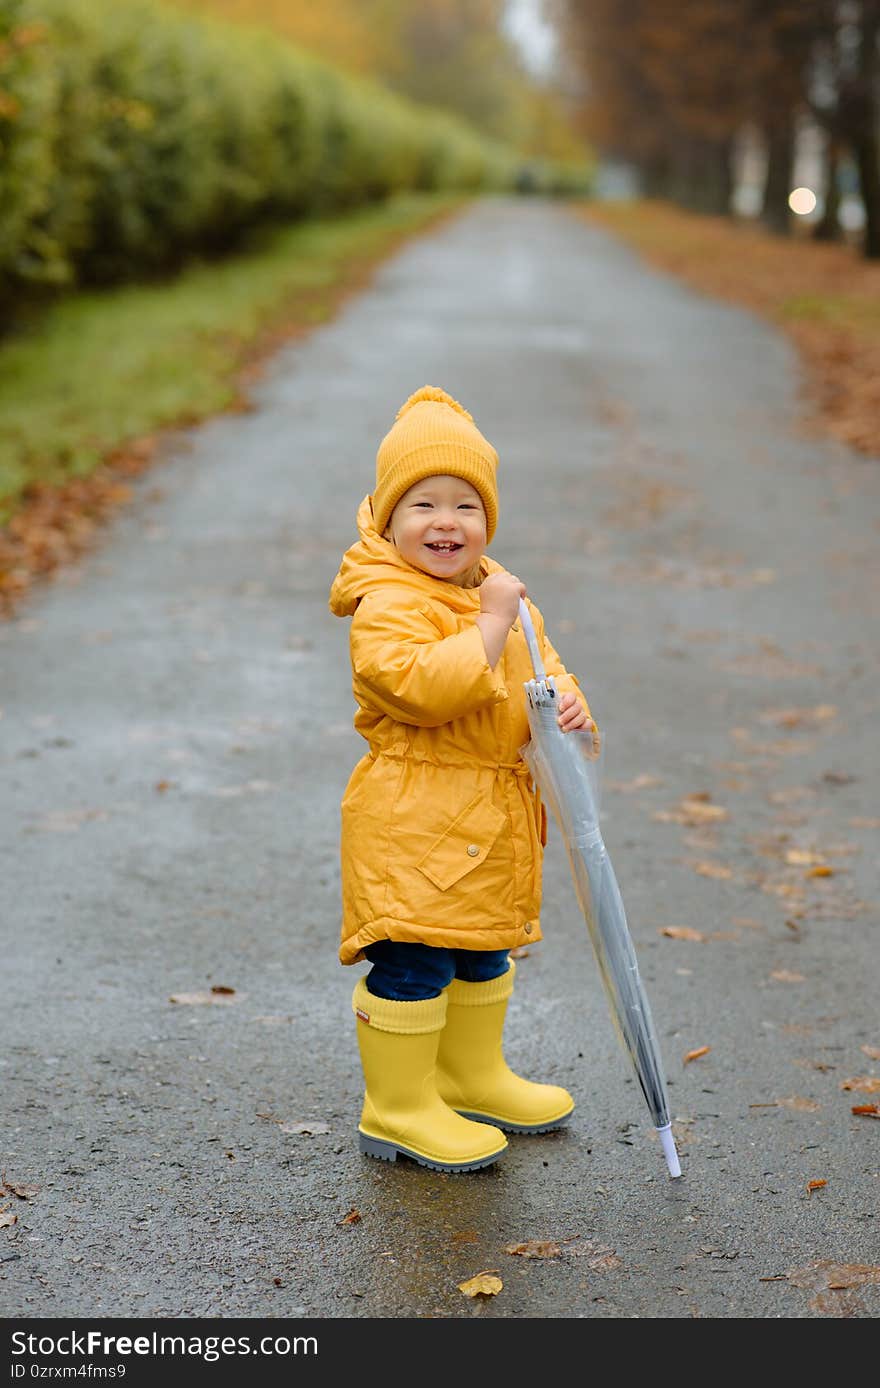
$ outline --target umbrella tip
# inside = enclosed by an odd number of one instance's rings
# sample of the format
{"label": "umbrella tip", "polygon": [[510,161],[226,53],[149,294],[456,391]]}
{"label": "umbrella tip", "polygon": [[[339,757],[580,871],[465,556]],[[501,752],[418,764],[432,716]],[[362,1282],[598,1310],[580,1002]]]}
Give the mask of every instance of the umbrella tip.
{"label": "umbrella tip", "polygon": [[675,1179],[680,1178],[682,1174],[678,1155],[671,1129],[671,1125],[667,1124],[657,1129],[661,1142],[670,1177]]}

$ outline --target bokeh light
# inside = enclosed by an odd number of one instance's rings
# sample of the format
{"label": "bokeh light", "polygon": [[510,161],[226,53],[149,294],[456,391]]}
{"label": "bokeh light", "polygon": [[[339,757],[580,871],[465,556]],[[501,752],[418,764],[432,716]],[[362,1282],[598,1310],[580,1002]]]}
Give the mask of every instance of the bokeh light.
{"label": "bokeh light", "polygon": [[798,187],[791,192],[787,201],[792,211],[798,215],[808,215],[815,209],[817,202],[816,194],[808,187]]}

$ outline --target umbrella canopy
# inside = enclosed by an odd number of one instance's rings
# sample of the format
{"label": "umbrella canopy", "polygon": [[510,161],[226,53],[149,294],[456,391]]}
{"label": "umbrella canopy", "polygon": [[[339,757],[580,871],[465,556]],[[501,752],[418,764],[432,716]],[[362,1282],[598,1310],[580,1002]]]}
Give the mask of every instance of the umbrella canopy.
{"label": "umbrella canopy", "polygon": [[576,895],[585,919],[618,1038],[630,1060],[659,1135],[670,1175],[679,1178],[681,1171],[673,1136],[660,1054],[650,1010],[643,986],[616,876],[603,841],[599,821],[598,762],[592,751],[592,734],[562,731],[558,724],[558,693],[552,676],[546,677],[528,607],[520,600],[520,614],[536,677],[525,684],[531,741],[520,750],[560,829],[569,859]]}

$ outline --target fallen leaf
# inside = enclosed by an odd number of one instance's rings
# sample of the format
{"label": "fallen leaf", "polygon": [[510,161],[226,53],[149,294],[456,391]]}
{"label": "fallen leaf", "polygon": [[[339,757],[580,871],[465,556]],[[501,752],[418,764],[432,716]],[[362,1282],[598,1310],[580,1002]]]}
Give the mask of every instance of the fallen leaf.
{"label": "fallen leaf", "polygon": [[857,1090],[867,1093],[880,1093],[880,1077],[866,1076],[858,1076],[844,1080],[841,1084],[842,1090]]}
{"label": "fallen leaf", "polygon": [[810,1310],[819,1315],[823,1315],[839,1318],[859,1318],[865,1313],[864,1305],[855,1297],[850,1295],[840,1295],[840,1288],[834,1287],[827,1291],[818,1293],[809,1303]]}
{"label": "fallen leaf", "polygon": [[817,792],[809,786],[791,786],[770,792],[767,798],[773,804],[786,805],[807,798],[815,798]]}
{"label": "fallen leaf", "polygon": [[720,660],[712,663],[715,667],[723,671],[760,678],[777,679],[819,676],[824,673],[821,668],[815,665],[790,659],[770,643],[762,640],[760,644],[763,652],[746,652],[729,660]]}
{"label": "fallen leaf", "polygon": [[239,785],[225,786],[210,790],[206,793],[219,798],[233,798],[255,792],[262,792],[275,789],[276,783],[258,779]]}
{"label": "fallen leaf", "polygon": [[816,1179],[808,1182],[805,1188],[810,1195],[816,1190],[823,1188],[827,1185],[827,1180],[823,1179]]}
{"label": "fallen leaf", "polygon": [[482,1272],[458,1285],[458,1289],[467,1296],[473,1298],[479,1296],[494,1296],[503,1289],[503,1283],[499,1277],[490,1272]]}
{"label": "fallen leaf", "polygon": [[778,1106],[797,1111],[812,1112],[820,1111],[821,1106],[818,1102],[806,1097],[795,1095],[776,1100]]}
{"label": "fallen leaf", "polygon": [[821,903],[814,902],[807,907],[805,914],[811,918],[817,920],[823,919],[838,922],[844,919],[853,919],[862,914],[870,912],[874,909],[871,905],[852,898],[845,899],[839,897],[828,897]]}
{"label": "fallen leaf", "polygon": [[834,875],[834,869],[826,864],[820,864],[810,868],[805,875],[809,877],[828,877]]}
{"label": "fallen leaf", "polygon": [[353,1206],[341,1220],[336,1223],[341,1226],[346,1225],[351,1225],[359,1223],[362,1217],[358,1210]]}
{"label": "fallen leaf", "polygon": [[[227,992],[212,989],[207,992],[182,993],[171,995],[169,999],[171,1003],[182,1005],[227,1005],[233,1001],[233,997]],[[236,1002],[241,995],[236,995]]]}
{"label": "fallen leaf", "polygon": [[326,1135],[332,1130],[327,1123],[319,1121],[304,1121],[293,1123],[283,1123],[279,1125],[282,1133],[293,1135]]}
{"label": "fallen leaf", "polygon": [[804,901],[804,889],[798,884],[787,882],[779,882],[761,879],[761,890],[767,894],[775,895],[781,897],[794,900],[796,905],[802,905]]}
{"label": "fallen leaf", "polygon": [[680,801],[677,807],[672,810],[654,812],[652,817],[656,820],[694,826],[723,821],[729,817],[726,808],[708,803],[710,799],[708,791],[691,794]]}
{"label": "fallen leaf", "polygon": [[236,990],[231,987],[223,985],[212,985],[211,989],[211,993],[217,995],[231,996],[235,994]]}
{"label": "fallen leaf", "polygon": [[684,926],[667,926],[659,929],[658,933],[668,938],[703,942],[706,938],[703,933],[693,928]]}
{"label": "fallen leaf", "polygon": [[813,749],[813,742],[803,739],[786,739],[767,741],[758,741],[747,728],[732,728],[729,733],[739,744],[739,750],[753,760],[764,759],[764,765],[768,764],[767,759],[789,756],[802,758]]}
{"label": "fallen leaf", "polygon": [[809,708],[786,708],[769,710],[759,715],[759,722],[771,722],[784,727],[797,727],[805,724],[814,726],[834,718],[837,714],[837,708],[831,705],[824,704]]}
{"label": "fallen leaf", "polygon": [[617,1255],[614,1249],[592,1240],[584,1240],[568,1248],[568,1253],[572,1256],[585,1258],[587,1267],[593,1271],[608,1271],[621,1266],[621,1260]]}
{"label": "fallen leaf", "polygon": [[707,1045],[692,1050],[685,1054],[683,1058],[683,1064],[687,1064],[692,1061],[705,1055],[710,1052],[711,1047]]}
{"label": "fallen leaf", "polygon": [[29,1200],[39,1193],[40,1187],[36,1185],[28,1185],[9,1180],[4,1171],[0,1176],[0,1198],[10,1195],[15,1195],[18,1199]]}
{"label": "fallen leaf", "polygon": [[853,1106],[851,1109],[852,1114],[867,1117],[880,1119],[880,1106],[873,1104]]}
{"label": "fallen leaf", "polygon": [[866,1044],[864,1044],[860,1048],[865,1055],[872,1059],[880,1060],[880,1048]]}
{"label": "fallen leaf", "polygon": [[0,1210],[0,1228],[9,1227],[17,1223],[18,1216],[4,1208]]}
{"label": "fallen leaf", "polygon": [[789,849],[784,856],[786,862],[795,865],[806,865],[819,863],[822,861],[821,856],[809,850],[793,849]]}
{"label": "fallen leaf", "polygon": [[562,1251],[559,1245],[552,1241],[531,1240],[523,1243],[507,1245],[504,1251],[509,1254],[529,1258],[552,1258],[560,1256]]}
{"label": "fallen leaf", "polygon": [[694,870],[697,874],[709,877],[715,879],[724,880],[732,878],[732,870],[724,865],[710,861],[704,860],[692,864]]}
{"label": "fallen leaf", "polygon": [[58,832],[74,832],[79,830],[80,825],[90,821],[106,821],[109,815],[106,811],[92,808],[79,810],[52,810],[43,818],[34,822],[33,829],[37,831]]}
{"label": "fallen leaf", "polygon": [[880,1284],[880,1265],[842,1264],[832,1260],[818,1260],[785,1274],[792,1285],[808,1290],[833,1289],[845,1289],[863,1285]]}
{"label": "fallen leaf", "polygon": [[797,983],[806,981],[805,976],[797,972],[785,969],[781,969],[771,972],[770,977],[777,981],[789,983]]}
{"label": "fallen leaf", "polygon": [[173,783],[169,780],[165,779],[160,779],[155,785],[154,789],[158,792],[163,793],[172,787]]}
{"label": "fallen leaf", "polygon": [[609,789],[626,793],[641,789],[663,785],[662,779],[650,774],[644,773],[627,782],[611,780],[606,783]]}

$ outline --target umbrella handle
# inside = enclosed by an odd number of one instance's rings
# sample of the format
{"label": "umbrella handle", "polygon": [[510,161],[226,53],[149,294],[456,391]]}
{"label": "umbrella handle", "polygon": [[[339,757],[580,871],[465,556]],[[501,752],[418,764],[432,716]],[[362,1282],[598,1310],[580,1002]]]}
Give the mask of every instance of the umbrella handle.
{"label": "umbrella handle", "polygon": [[671,1123],[657,1129],[670,1176],[678,1179],[682,1174],[679,1159],[671,1129]]}
{"label": "umbrella handle", "polygon": [[540,652],[534,627],[530,613],[524,599],[519,598],[519,614],[528,645],[530,656],[536,679],[541,680],[546,680],[546,674]]}

